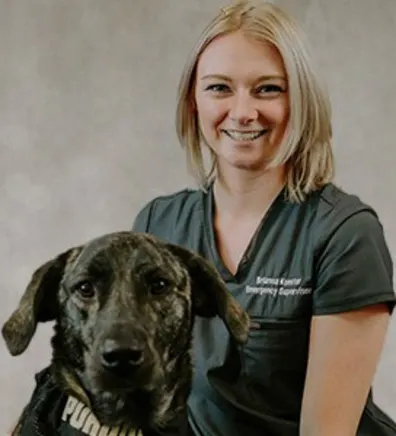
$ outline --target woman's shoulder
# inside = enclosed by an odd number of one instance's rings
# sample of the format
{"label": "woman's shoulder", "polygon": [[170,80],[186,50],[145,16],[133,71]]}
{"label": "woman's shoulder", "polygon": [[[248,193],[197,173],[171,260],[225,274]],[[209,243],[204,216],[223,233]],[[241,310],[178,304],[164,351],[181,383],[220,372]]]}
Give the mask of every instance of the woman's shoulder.
{"label": "woman's shoulder", "polygon": [[348,192],[332,183],[330,183],[323,187],[319,192],[317,198],[317,213],[319,218],[334,217],[334,216],[343,215],[347,216],[364,210],[376,215],[376,213],[372,206],[366,203],[356,194]]}
{"label": "woman's shoulder", "polygon": [[379,223],[379,217],[376,211],[372,206],[361,199],[359,195],[346,191],[332,183],[325,186],[308,200],[315,210],[315,224],[321,234],[330,234],[351,218],[355,223],[361,221],[366,222]]}
{"label": "woman's shoulder", "polygon": [[165,227],[173,225],[177,222],[186,220],[190,218],[198,211],[202,211],[203,197],[205,194],[202,190],[189,188],[185,188],[169,194],[158,195],[147,202],[136,215],[133,225],[133,230],[145,232],[150,232],[158,226]]}
{"label": "woman's shoulder", "polygon": [[314,244],[315,273],[317,280],[314,296],[314,310],[315,314],[331,313],[354,309],[370,304],[381,302],[387,302],[392,311],[396,300],[393,288],[393,260],[386,239],[381,221],[375,209],[361,200],[359,196],[348,193],[333,185],[327,185],[317,197],[315,223],[312,229]]}
{"label": "woman's shoulder", "polygon": [[345,248],[354,241],[360,241],[361,245],[368,244],[381,245],[381,251],[387,251],[383,226],[377,211],[370,205],[361,199],[358,195],[347,192],[333,184],[329,184],[319,192],[315,201],[315,212],[314,229],[317,251],[330,244]]}

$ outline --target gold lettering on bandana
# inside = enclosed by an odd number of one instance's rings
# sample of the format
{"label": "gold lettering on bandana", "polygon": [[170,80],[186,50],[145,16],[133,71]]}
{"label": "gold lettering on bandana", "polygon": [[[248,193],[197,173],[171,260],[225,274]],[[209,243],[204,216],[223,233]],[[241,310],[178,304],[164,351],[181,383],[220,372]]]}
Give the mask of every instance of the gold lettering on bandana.
{"label": "gold lettering on bandana", "polygon": [[100,423],[91,410],[81,402],[73,396],[69,396],[64,409],[61,419],[72,427],[82,432],[82,434],[90,436],[144,436],[141,430],[132,429],[124,425],[113,427],[112,428],[105,425],[101,425]]}

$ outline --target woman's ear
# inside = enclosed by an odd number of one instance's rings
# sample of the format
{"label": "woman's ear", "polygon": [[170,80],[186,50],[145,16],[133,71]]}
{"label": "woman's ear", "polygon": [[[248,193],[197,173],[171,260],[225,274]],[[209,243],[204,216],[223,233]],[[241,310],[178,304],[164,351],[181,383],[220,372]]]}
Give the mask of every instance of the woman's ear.
{"label": "woman's ear", "polygon": [[196,111],[197,111],[196,104],[195,96],[195,92],[192,91],[192,93],[189,98],[188,103],[189,110],[190,110],[193,115],[197,116]]}

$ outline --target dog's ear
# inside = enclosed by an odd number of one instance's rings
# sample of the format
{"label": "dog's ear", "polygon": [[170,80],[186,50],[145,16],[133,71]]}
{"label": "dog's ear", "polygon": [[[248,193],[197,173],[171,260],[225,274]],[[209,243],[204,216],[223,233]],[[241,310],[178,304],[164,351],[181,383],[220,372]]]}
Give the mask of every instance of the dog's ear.
{"label": "dog's ear", "polygon": [[16,309],[2,327],[2,334],[10,354],[14,356],[23,353],[28,346],[36,330],[37,322],[44,322],[53,320],[57,317],[58,309],[57,295],[59,286],[67,263],[81,251],[80,247],[70,249],[42,265],[34,272],[28,285]]}
{"label": "dog's ear", "polygon": [[171,252],[179,258],[186,267],[189,273],[191,280],[193,310],[195,314],[204,317],[213,317],[217,315],[222,319],[231,335],[237,342],[242,344],[247,341],[250,321],[249,316],[229,292],[223,280],[213,265],[201,256],[189,250],[173,244],[166,244]]}

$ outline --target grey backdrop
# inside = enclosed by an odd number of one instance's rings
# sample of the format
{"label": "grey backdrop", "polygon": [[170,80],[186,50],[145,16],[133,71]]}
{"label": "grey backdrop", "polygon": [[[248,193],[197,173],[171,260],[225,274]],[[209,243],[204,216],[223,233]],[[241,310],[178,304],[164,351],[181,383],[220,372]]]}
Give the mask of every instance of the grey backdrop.
{"label": "grey backdrop", "polygon": [[[174,131],[174,116],[176,88],[184,60],[202,27],[223,2],[215,0],[59,0],[0,0],[0,154],[1,291],[0,322],[4,321],[14,308],[32,272],[38,265],[69,246],[108,231],[129,228],[137,211],[149,198],[192,184],[184,168],[184,156],[177,143]],[[358,194],[377,209],[383,223],[392,254],[396,255],[395,184],[396,88],[395,84],[396,52],[396,0],[285,0],[278,2],[288,7],[305,25],[330,88],[334,110],[334,142],[337,164],[337,182],[343,187]],[[1,372],[0,435],[19,413],[33,388],[33,374],[47,363],[50,356],[49,341],[52,325],[42,325],[29,348],[20,358],[10,358],[1,340],[0,350]],[[396,418],[396,322],[394,318],[376,378],[374,394],[378,402],[392,417]]]}

